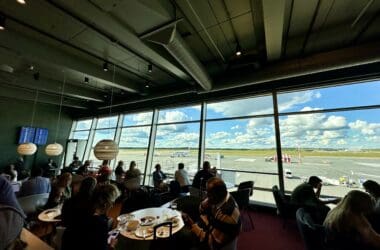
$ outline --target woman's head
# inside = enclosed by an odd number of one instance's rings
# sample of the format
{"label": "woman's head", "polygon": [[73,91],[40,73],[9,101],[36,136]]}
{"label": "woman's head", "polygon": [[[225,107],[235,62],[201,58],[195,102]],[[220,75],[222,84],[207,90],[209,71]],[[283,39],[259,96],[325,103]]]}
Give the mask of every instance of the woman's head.
{"label": "woman's head", "polygon": [[104,184],[106,185],[98,186],[95,190],[93,196],[93,205],[94,209],[98,211],[98,212],[105,213],[112,207],[116,199],[119,197],[120,193],[116,186],[112,184]]}
{"label": "woman's head", "polygon": [[370,180],[368,180],[363,183],[363,186],[366,192],[367,192],[372,196],[377,199],[378,198],[380,198],[380,186],[377,182]]}
{"label": "woman's head", "polygon": [[363,214],[367,213],[371,211],[373,207],[373,202],[370,196],[364,192],[356,190],[352,190],[345,196],[341,202],[341,204],[342,208],[355,214]]}
{"label": "woman's head", "polygon": [[132,170],[136,167],[136,162],[135,161],[131,161],[130,164],[129,169]]}
{"label": "woman's head", "polygon": [[333,228],[339,232],[349,231],[356,227],[354,217],[357,216],[359,217],[369,212],[373,209],[373,203],[371,197],[367,193],[360,191],[356,190],[352,190],[346,195],[336,207],[329,212],[325,220],[324,225],[330,228]]}

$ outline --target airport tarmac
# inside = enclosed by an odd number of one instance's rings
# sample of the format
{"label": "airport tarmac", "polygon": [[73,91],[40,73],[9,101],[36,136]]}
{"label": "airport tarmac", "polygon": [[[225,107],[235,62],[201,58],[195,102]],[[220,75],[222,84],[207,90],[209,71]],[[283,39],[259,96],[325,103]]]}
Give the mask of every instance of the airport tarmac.
{"label": "airport tarmac", "polygon": [[[322,195],[343,196],[349,191],[353,189],[361,188],[361,184],[364,180],[371,179],[380,183],[380,158],[337,157],[325,157],[309,156],[307,157],[302,157],[301,160],[293,158],[291,163],[283,163],[283,169],[291,171],[292,178],[284,178],[286,191],[291,191],[298,185],[308,179],[309,176],[316,175],[322,178],[325,184],[322,190]],[[229,169],[245,171],[264,172],[277,174],[277,162],[271,162],[265,161],[265,156],[255,156],[251,157],[235,155],[237,156],[226,155],[221,157],[220,154],[207,155],[212,166],[216,166],[219,169]],[[167,152],[155,155],[153,159],[152,169],[147,172],[153,172],[155,163],[160,163],[165,173],[174,174],[179,162],[183,162],[190,176],[197,172],[198,156],[191,152],[188,156],[173,157],[169,150]],[[255,187],[258,187],[271,189],[273,185],[278,185],[278,175],[257,174],[233,172],[222,172],[227,181],[237,184],[243,181],[250,180],[255,181]],[[121,150],[118,159],[123,159],[126,163],[126,169],[130,160],[136,160],[139,168],[143,171],[145,164],[145,158],[144,153],[135,151],[131,152]],[[257,191],[253,198],[266,202],[273,203],[272,192]],[[350,184],[339,184],[339,180],[343,178]]]}

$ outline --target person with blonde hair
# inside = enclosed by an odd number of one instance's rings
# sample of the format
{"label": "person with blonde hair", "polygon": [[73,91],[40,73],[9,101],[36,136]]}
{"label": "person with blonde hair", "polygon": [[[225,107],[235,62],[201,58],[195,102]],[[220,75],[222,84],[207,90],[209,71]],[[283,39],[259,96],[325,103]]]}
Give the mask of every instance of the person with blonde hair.
{"label": "person with blonde hair", "polygon": [[375,232],[365,216],[367,214],[373,209],[373,202],[370,196],[362,191],[351,190],[336,207],[329,212],[324,222],[324,226],[326,227],[326,241],[327,245],[336,249],[343,249],[347,250],[352,249],[380,249],[380,235]]}
{"label": "person with blonde hair", "polygon": [[[61,250],[71,249],[81,249],[104,250],[110,249],[107,242],[108,238],[108,232],[110,229],[107,214],[120,194],[118,188],[112,184],[104,184],[96,188],[92,196],[91,201],[92,209],[88,213],[88,214],[76,219],[73,223],[69,224],[64,233]],[[116,242],[114,239],[111,243],[111,247],[115,246]]]}

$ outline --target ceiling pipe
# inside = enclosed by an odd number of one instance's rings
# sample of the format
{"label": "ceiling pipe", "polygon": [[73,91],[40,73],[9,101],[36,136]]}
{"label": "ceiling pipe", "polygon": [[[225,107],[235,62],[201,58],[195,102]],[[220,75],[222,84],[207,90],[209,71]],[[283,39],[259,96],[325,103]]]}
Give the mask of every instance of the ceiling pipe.
{"label": "ceiling pipe", "polygon": [[[292,78],[313,74],[330,71],[341,69],[373,63],[380,62],[380,43],[372,43],[359,46],[353,47],[327,52],[321,53],[300,59],[295,59],[277,63],[257,71],[245,74],[240,73],[228,76],[222,76],[218,81],[219,84],[213,88],[210,92],[224,91],[230,89],[244,87],[263,83]],[[197,93],[203,94],[202,91]]]}
{"label": "ceiling pipe", "polygon": [[146,40],[163,46],[181,65],[194,79],[204,90],[208,91],[212,89],[212,81],[206,70],[199,60],[190,49],[177,31],[176,26],[177,22],[167,25],[162,27],[154,31],[144,35],[140,37]]}

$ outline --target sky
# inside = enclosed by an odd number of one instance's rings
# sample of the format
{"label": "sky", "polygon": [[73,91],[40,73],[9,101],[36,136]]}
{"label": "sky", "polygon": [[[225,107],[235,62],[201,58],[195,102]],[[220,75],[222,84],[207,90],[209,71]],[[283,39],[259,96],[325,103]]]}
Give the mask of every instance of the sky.
{"label": "sky", "polygon": [[[278,94],[279,112],[283,114],[280,119],[281,142],[283,147],[318,148],[332,148],[344,150],[380,149],[380,109],[374,109],[340,112],[332,112],[296,115],[286,115],[287,112],[307,111],[360,106],[380,105],[380,81],[363,83]],[[207,119],[211,120],[206,123],[206,148],[239,148],[252,149],[275,148],[275,140],[272,95],[207,104]],[[199,133],[200,105],[173,109],[159,110],[159,124],[157,130],[156,147],[186,147],[197,148],[199,144]],[[120,146],[143,147],[148,145],[152,112],[124,116],[123,126],[133,126],[144,125],[144,127],[130,128],[123,128]],[[248,116],[253,115],[269,115],[266,117],[238,119],[219,121],[213,121],[212,119]],[[104,128],[117,123],[117,118],[113,118],[111,122],[99,119],[97,127]],[[98,130],[99,134],[96,139],[107,137],[106,131]],[[76,127],[88,127],[89,121]],[[188,122],[179,124],[161,124],[174,122]]]}

